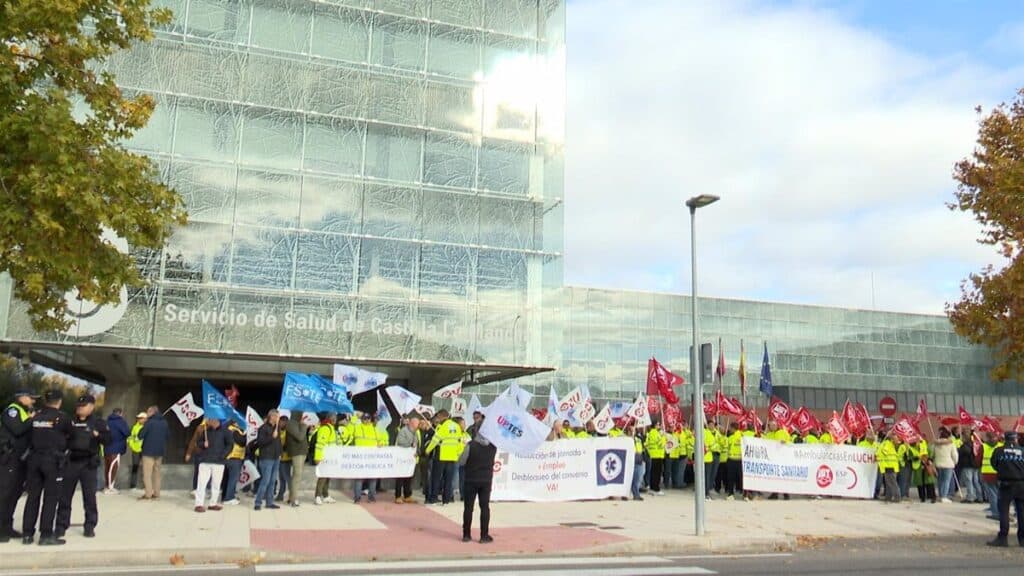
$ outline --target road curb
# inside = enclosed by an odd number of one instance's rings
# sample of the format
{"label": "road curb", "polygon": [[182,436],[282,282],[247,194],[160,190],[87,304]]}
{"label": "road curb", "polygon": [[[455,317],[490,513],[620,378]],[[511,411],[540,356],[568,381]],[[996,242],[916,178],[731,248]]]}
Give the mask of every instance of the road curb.
{"label": "road curb", "polygon": [[[20,570],[85,568],[106,567],[143,567],[179,565],[183,568],[214,564],[237,564],[241,566],[250,564],[271,562],[276,563],[303,562],[311,559],[306,557],[239,547],[212,549],[165,549],[74,551],[45,553],[21,554],[3,557],[3,571]],[[35,547],[26,547],[35,552]]]}

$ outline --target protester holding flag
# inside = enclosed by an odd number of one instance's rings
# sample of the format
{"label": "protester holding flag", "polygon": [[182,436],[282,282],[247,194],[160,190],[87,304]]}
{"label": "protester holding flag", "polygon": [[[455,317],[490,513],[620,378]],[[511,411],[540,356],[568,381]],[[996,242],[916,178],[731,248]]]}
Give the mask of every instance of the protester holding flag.
{"label": "protester holding flag", "polygon": [[466,447],[459,463],[464,466],[465,477],[463,523],[463,542],[468,542],[472,540],[471,531],[475,500],[479,502],[480,512],[480,544],[494,542],[489,533],[490,517],[490,497],[492,488],[494,468],[497,447],[481,434],[477,434]]}
{"label": "protester holding flag", "polygon": [[226,429],[232,443],[231,449],[225,461],[225,484],[223,488],[223,504],[233,506],[241,503],[236,496],[237,486],[244,462],[247,441],[246,434],[236,421],[232,420],[227,423]]}
{"label": "protester holding flag", "polygon": [[958,478],[962,493],[961,503],[982,503],[983,495],[979,477],[980,460],[976,457],[974,435],[968,427],[961,431],[961,441],[958,450]]}
{"label": "protester holding flag", "polygon": [[944,503],[951,503],[954,473],[958,460],[958,450],[951,438],[950,430],[941,426],[938,431],[939,437],[936,441],[934,448],[934,464],[938,474],[937,481],[937,490],[940,501]]}
{"label": "protester holding flag", "polygon": [[631,493],[634,501],[642,501],[643,499],[640,493],[642,483],[645,472],[644,443],[635,425],[631,424],[625,430],[626,436],[633,438],[635,446],[634,467],[634,471],[633,482],[631,488]]}
{"label": "protester holding flag", "polygon": [[274,490],[279,473],[280,460],[283,450],[281,442],[279,424],[279,414],[277,410],[269,410],[263,425],[259,428],[255,442],[258,458],[258,466],[261,482],[255,495],[254,510],[259,511],[263,503],[267,509],[276,509],[280,507],[274,502]]}
{"label": "protester holding flag", "polygon": [[899,438],[892,430],[888,435],[880,444],[876,452],[876,459],[879,469],[882,474],[885,488],[886,503],[898,503],[901,499],[900,490],[897,481],[897,474],[900,468],[901,464],[897,448],[899,442]]}
{"label": "protester holding flag", "polygon": [[288,497],[287,503],[294,508],[299,506],[298,494],[300,490],[305,461],[309,452],[308,426],[302,421],[306,413],[294,410],[285,425],[285,450],[289,453],[291,464]]}
{"label": "protester holding flag", "polygon": [[161,473],[162,462],[166,452],[166,446],[169,433],[168,426],[158,406],[152,405],[147,410],[147,419],[139,433],[142,444],[141,452],[142,456],[143,477],[144,493],[140,500],[160,499]]}
{"label": "protester holding flag", "polygon": [[651,463],[650,482],[650,489],[653,495],[663,496],[662,484],[666,451],[666,442],[663,430],[659,429],[660,421],[660,416],[653,419],[652,427],[647,433],[645,441],[645,449],[650,456]]}
{"label": "protester holding flag", "polygon": [[197,444],[193,455],[196,462],[198,462],[199,478],[194,494],[195,498],[195,512],[202,513],[206,511],[205,502],[205,496],[208,488],[211,494],[209,510],[221,511],[220,495],[226,459],[231,450],[232,441],[227,429],[222,426],[220,420],[213,418],[208,418],[205,423],[203,434],[197,438]]}
{"label": "protester holding flag", "polygon": [[926,440],[920,437],[917,442],[910,445],[909,450],[911,464],[912,484],[917,490],[920,502],[924,503],[928,498],[932,504],[937,502],[935,487],[937,473],[932,459],[933,455]]}

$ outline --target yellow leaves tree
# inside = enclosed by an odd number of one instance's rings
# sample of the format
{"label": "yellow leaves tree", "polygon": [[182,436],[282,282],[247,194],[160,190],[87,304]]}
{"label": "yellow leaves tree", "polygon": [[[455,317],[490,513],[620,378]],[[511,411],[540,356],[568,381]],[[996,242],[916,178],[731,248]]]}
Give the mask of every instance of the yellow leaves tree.
{"label": "yellow leaves tree", "polygon": [[1006,265],[1000,268],[989,266],[963,281],[960,301],[947,305],[947,313],[957,333],[972,342],[990,347],[995,351],[997,363],[991,375],[998,380],[1019,379],[1024,372],[1024,248],[1024,90],[1020,90],[1012,103],[1001,105],[980,119],[978,137],[974,152],[955,166],[954,175],[958,186],[951,209],[970,212],[983,228],[980,243],[996,247],[1007,260]]}
{"label": "yellow leaves tree", "polygon": [[[176,225],[186,222],[180,195],[157,181],[155,167],[148,158],[127,152],[120,144],[146,125],[155,105],[151,97],[124,95],[108,72],[95,72],[110,54],[153,38],[152,26],[170,21],[170,11],[150,8],[150,0],[6,0],[0,3],[0,160],[0,271],[12,275],[15,296],[27,303],[34,328],[41,331],[67,329],[65,293],[73,289],[98,304],[116,303],[122,286],[138,286],[144,283],[131,257],[100,237],[105,229],[114,231],[136,248],[160,249]],[[74,115],[75,102],[84,104],[85,114]]]}

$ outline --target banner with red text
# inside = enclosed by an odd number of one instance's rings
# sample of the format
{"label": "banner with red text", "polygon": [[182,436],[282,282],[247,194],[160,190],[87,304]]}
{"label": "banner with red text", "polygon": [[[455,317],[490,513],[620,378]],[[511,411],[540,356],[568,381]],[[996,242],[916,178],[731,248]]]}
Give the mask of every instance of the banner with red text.
{"label": "banner with red text", "polygon": [[604,438],[576,439],[545,442],[532,454],[521,456],[502,451],[497,452],[491,497],[491,501],[524,501],[543,502],[604,499],[610,497],[628,497],[633,479],[635,446],[632,437],[608,437]]}

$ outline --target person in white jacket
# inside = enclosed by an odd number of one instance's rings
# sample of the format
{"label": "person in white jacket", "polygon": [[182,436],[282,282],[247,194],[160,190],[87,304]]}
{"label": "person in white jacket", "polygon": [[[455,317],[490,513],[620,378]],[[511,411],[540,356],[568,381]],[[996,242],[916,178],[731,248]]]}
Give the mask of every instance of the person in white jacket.
{"label": "person in white jacket", "polygon": [[938,438],[934,447],[934,461],[937,471],[937,490],[942,503],[952,503],[951,497],[953,490],[953,480],[958,459],[958,450],[952,439],[948,429],[941,427],[938,432]]}

